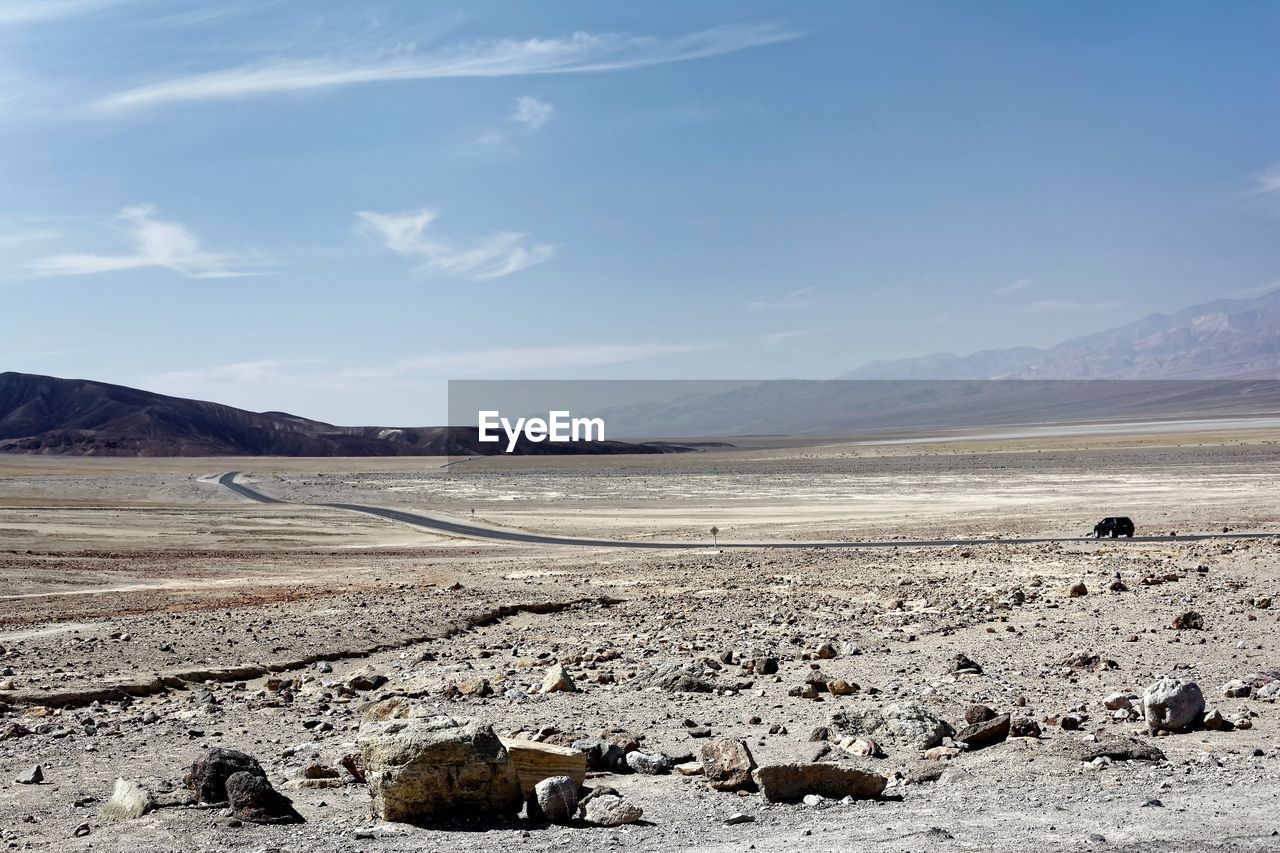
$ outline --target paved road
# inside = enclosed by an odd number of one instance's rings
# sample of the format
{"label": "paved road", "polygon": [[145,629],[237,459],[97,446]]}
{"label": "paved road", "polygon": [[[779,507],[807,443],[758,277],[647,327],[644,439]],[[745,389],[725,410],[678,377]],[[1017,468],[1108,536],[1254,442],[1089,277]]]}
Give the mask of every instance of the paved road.
{"label": "paved road", "polygon": [[[737,549],[767,548],[776,549],[930,547],[971,546],[995,544],[1035,544],[1079,541],[1085,537],[994,538],[911,540],[726,543],[715,545],[711,543],[632,541],[564,537],[494,529],[458,522],[434,518],[422,514],[369,505],[338,503],[322,503],[313,505],[362,513],[444,533],[479,539],[536,544],[671,550],[696,548]],[[1219,539],[1257,539],[1278,537],[1280,533],[1255,532],[1165,536],[1138,536],[1114,540],[1118,543],[1141,542],[1196,541]],[[280,504],[286,502],[236,481],[241,472],[227,472],[218,479],[220,484],[244,498],[261,503]]]}
{"label": "paved road", "polygon": [[219,483],[233,492],[252,501],[263,503],[278,504],[286,502],[277,498],[264,494],[245,485],[235,482],[241,472],[229,472],[220,476]]}

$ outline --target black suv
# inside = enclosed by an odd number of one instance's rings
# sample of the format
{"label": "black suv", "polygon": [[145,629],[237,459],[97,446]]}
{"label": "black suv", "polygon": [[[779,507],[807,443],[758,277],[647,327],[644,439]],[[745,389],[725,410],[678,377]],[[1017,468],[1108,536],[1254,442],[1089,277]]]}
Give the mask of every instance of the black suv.
{"label": "black suv", "polygon": [[1096,539],[1106,536],[1113,538],[1121,536],[1132,537],[1135,531],[1134,525],[1131,519],[1127,517],[1107,517],[1094,526],[1093,533]]}

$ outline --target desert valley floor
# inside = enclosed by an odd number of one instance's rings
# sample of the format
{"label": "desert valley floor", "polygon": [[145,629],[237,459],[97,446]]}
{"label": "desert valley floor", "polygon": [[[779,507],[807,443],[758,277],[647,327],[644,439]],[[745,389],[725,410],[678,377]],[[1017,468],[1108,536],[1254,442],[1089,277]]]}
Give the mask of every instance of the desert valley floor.
{"label": "desert valley floor", "polygon": [[[1280,536],[1187,540],[1194,533],[1280,532],[1280,428],[1256,427],[1170,434],[1116,434],[902,444],[748,442],[736,450],[657,456],[479,459],[444,466],[442,459],[94,459],[0,456],[0,838],[9,849],[389,851],[518,849],[998,851],[1105,849],[1140,851],[1280,850],[1280,604]],[[643,811],[642,820],[611,828],[510,818],[434,826],[374,820],[368,791],[348,767],[368,703],[399,695],[434,713],[480,720],[507,740],[616,744],[638,758],[588,775],[587,787],[610,787]],[[713,791],[699,759],[705,744],[742,739],[758,765],[822,763],[861,768],[888,779],[880,797],[773,803],[757,790]],[[253,755],[306,822],[276,826],[237,819],[225,807],[180,803],[183,773],[214,745]],[[622,540],[687,543],[667,550],[528,545],[447,536],[315,504],[339,502],[382,505],[498,528]],[[1168,736],[1152,736],[1134,698],[1164,675],[1199,684],[1210,723]],[[1063,541],[927,547],[709,548],[712,525],[723,544],[1061,537]],[[163,806],[131,821],[102,818],[117,778],[145,782]],[[1127,514],[1153,542],[1084,538],[1095,520]],[[288,503],[253,504],[217,484],[227,470]],[[990,715],[1011,725],[989,741],[960,733]],[[576,689],[541,692],[548,672],[559,665]],[[37,764],[44,781],[25,784]]]}

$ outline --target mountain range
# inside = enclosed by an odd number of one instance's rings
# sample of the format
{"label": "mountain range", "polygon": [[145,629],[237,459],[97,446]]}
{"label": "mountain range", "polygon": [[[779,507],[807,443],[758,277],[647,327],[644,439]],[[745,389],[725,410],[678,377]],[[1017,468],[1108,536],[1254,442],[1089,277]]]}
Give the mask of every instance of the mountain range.
{"label": "mountain range", "polygon": [[984,350],[968,355],[938,353],[918,358],[872,362],[828,381],[783,380],[707,387],[663,402],[617,408],[609,412],[614,435],[675,436],[721,436],[775,434],[850,434],[915,428],[942,429],[962,427],[1119,420],[1187,419],[1276,413],[1280,408],[1280,290],[1252,299],[1220,299],[1169,314],[1156,313],[1110,330],[1071,339],[1049,348],[1022,347]]}
{"label": "mountain range", "polygon": [[841,376],[845,379],[1169,379],[1280,378],[1280,290],[1252,299],[1221,299],[1184,309],[1171,315],[1156,313],[1117,328],[1071,339],[1045,349],[1029,347],[984,350],[967,355],[937,353],[917,358],[871,362]]}

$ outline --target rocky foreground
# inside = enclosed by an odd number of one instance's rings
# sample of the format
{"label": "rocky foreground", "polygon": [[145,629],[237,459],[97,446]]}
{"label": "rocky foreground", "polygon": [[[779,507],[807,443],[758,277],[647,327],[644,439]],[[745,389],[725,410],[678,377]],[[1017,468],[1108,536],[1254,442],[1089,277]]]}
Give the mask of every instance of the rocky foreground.
{"label": "rocky foreground", "polygon": [[573,849],[642,845],[649,849],[1128,850],[1280,850],[1280,731],[1276,724],[1280,658],[1272,599],[1280,572],[1280,541],[1239,544],[1019,546],[855,554],[821,551],[637,557],[604,552],[559,560],[493,560],[459,583],[418,580],[445,571],[425,558],[397,563],[395,591],[346,588],[263,605],[112,617],[63,625],[55,616],[4,635],[0,664],[0,836],[10,849],[248,850]]}

